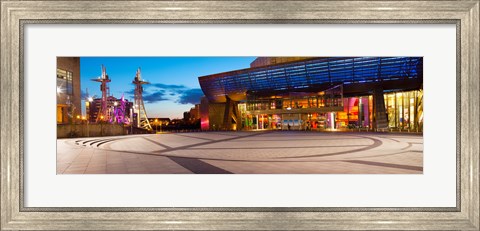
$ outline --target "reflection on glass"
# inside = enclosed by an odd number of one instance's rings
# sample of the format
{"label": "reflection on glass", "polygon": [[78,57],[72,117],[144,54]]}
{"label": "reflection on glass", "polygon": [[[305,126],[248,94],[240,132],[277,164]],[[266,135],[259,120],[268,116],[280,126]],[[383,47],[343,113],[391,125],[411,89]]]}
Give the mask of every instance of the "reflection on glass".
{"label": "reflection on glass", "polygon": [[423,108],[422,97],[423,95],[421,90],[417,91],[402,92],[392,93],[388,93],[384,95],[388,124],[390,128],[415,131],[419,131],[423,129]]}
{"label": "reflection on glass", "polygon": [[[342,97],[341,91],[336,92],[332,90],[331,92],[324,91],[320,93],[310,92],[291,92],[286,95],[279,95],[272,97],[265,97],[253,95],[247,95],[247,102],[238,105],[242,116],[242,123],[245,128],[260,129],[288,129],[288,120],[291,118],[286,119],[284,114],[291,114],[299,121],[292,120],[290,129],[296,129],[331,128],[333,123],[335,128],[366,128],[373,129],[376,115],[373,113],[375,109],[374,97],[369,95],[354,97]],[[389,92],[384,94],[385,115],[386,114],[388,127],[394,130],[422,131],[423,127],[423,90],[415,90],[417,91],[397,92]],[[335,107],[336,111],[317,112],[311,109]],[[338,112],[338,107],[343,109]],[[334,116],[328,114],[334,112]]]}

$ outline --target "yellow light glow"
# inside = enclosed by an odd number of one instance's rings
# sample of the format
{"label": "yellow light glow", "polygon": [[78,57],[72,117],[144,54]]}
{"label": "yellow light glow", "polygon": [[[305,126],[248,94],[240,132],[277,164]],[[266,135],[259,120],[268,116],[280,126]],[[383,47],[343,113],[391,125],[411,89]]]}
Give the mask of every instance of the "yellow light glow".
{"label": "yellow light glow", "polygon": [[334,113],[332,111],[331,116],[331,122],[330,120],[331,124],[331,129],[334,130],[335,130],[334,124],[335,125],[334,117]]}

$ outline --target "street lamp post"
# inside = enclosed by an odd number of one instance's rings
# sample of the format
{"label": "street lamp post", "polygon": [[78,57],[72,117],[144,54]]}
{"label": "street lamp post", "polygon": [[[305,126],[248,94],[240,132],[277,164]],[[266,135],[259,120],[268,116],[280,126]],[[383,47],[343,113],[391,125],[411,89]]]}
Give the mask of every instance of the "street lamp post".
{"label": "street lamp post", "polygon": [[86,107],[86,119],[87,123],[86,121],[87,133],[87,137],[89,137],[89,129],[90,113],[90,106],[93,101],[93,98],[92,97],[88,97],[86,103],[85,101]]}
{"label": "street lamp post", "polygon": [[133,134],[133,112],[134,114],[133,108],[130,108],[130,116],[131,120],[130,118],[131,131],[130,134]]}
{"label": "street lamp post", "polygon": [[104,117],[102,114],[100,117],[100,136],[103,136],[103,121],[104,123],[103,119],[104,121]]}
{"label": "street lamp post", "polygon": [[[74,130],[76,134],[77,132],[77,126],[78,122],[81,118],[79,114],[78,116],[77,114],[76,119],[74,122]],[[73,114],[72,115],[73,117]]]}
{"label": "street lamp post", "polygon": [[158,132],[158,119],[155,119],[155,123],[156,129],[155,128],[157,134]]}
{"label": "street lamp post", "polygon": [[[86,116],[83,116],[81,117],[82,121],[82,131],[83,131],[83,124],[87,124],[88,121],[86,120]],[[88,124],[87,126],[87,134],[88,132]],[[81,134],[86,134],[84,133],[82,132],[83,133]]]}
{"label": "street lamp post", "polygon": [[[69,136],[71,136],[73,132],[72,127],[73,129],[73,123],[74,117],[73,119],[73,114],[72,109],[71,111],[72,105],[69,97],[68,94],[66,99],[67,109],[67,119],[70,121],[68,121],[70,124],[70,132]],[[63,92],[61,91],[60,91],[61,93]],[[69,119],[70,118],[72,119]]]}
{"label": "street lamp post", "polygon": [[110,120],[113,121],[116,123],[118,123],[116,116],[116,114],[115,114],[117,109],[118,103],[116,100],[114,103],[113,113],[112,113],[113,115],[113,119]]}

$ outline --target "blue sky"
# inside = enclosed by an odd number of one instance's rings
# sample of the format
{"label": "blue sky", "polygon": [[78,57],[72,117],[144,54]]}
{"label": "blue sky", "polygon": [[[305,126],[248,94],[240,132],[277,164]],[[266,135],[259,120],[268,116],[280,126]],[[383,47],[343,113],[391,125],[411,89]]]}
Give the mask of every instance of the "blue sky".
{"label": "blue sky", "polygon": [[188,111],[195,103],[199,103],[200,97],[203,95],[197,77],[223,72],[247,68],[256,57],[82,57],[80,60],[81,83],[82,93],[85,93],[87,88],[90,96],[101,97],[100,83],[90,80],[101,75],[101,65],[104,65],[111,80],[109,85],[110,89],[110,94],[119,99],[124,93],[126,99],[133,102],[133,93],[134,85],[131,83],[135,75],[137,68],[141,66],[142,76],[143,79],[150,82],[150,85],[144,85],[144,101],[148,117],[155,117],[182,118],[184,111]]}

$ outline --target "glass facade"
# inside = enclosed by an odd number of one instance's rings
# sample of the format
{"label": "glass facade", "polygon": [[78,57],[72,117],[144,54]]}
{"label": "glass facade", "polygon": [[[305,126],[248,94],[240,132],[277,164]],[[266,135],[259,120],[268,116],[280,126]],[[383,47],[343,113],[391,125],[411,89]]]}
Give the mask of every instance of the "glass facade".
{"label": "glass facade", "polygon": [[324,91],[318,92],[292,92],[265,97],[252,94],[247,95],[246,110],[250,111],[261,110],[286,110],[297,109],[318,108],[339,107],[343,106],[343,96],[342,86],[340,85],[331,88]]}
{"label": "glass facade", "polygon": [[402,130],[410,130],[421,131],[423,128],[423,90],[418,90],[416,91],[399,92],[393,93],[388,93],[384,95],[389,128],[392,128]]}
{"label": "glass facade", "polygon": [[[355,97],[337,98],[333,98],[336,100],[326,100],[322,94],[316,95],[311,95],[307,94],[303,97],[274,98],[270,99],[248,101],[245,103],[240,103],[238,107],[241,117],[241,129],[250,130],[311,130],[334,129],[362,129],[369,130],[374,128],[374,108],[373,95],[368,95]],[[412,91],[384,93],[385,110],[388,122],[388,126],[390,130],[411,131],[422,131],[423,127],[423,90],[416,90]],[[331,107],[333,106],[341,106],[340,110],[324,112],[316,112],[306,111],[312,108]],[[268,113],[270,109],[279,109],[274,113]],[[294,112],[290,111],[294,108],[300,109]]]}
{"label": "glass facade", "polygon": [[337,127],[342,128],[372,128],[373,112],[373,96],[361,96],[359,97],[352,97],[344,99],[344,110],[340,112],[337,112]]}

